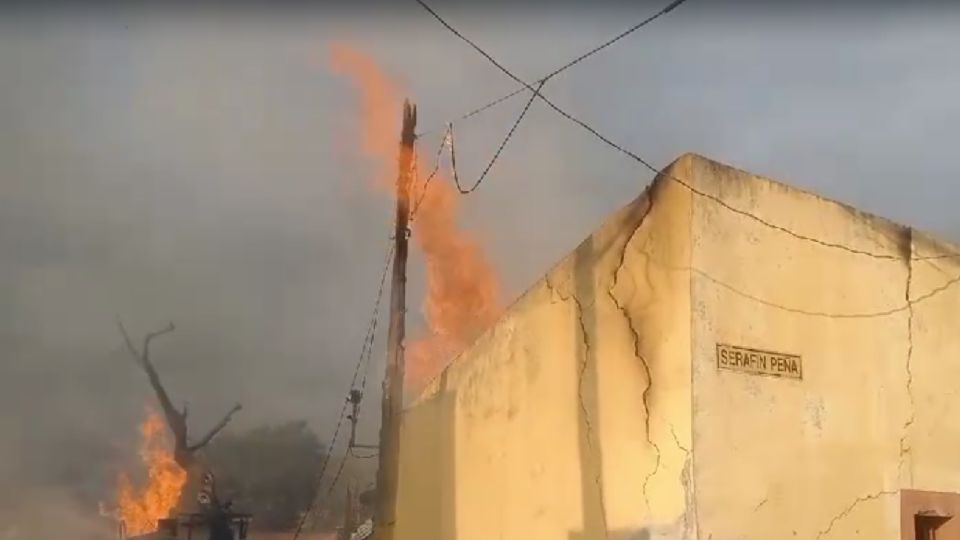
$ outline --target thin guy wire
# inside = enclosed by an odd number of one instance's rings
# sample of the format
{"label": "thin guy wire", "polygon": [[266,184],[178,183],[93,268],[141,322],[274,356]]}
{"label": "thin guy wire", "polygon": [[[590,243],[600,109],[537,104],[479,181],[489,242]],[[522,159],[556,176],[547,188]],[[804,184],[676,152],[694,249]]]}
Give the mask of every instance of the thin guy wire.
{"label": "thin guy wire", "polygon": [[[439,171],[440,165],[440,160],[443,150],[447,143],[448,137],[452,136],[452,123],[449,124],[436,153],[434,168],[424,182],[417,200],[413,206],[410,213],[409,222],[413,222],[417,213],[427,194],[430,183]],[[419,166],[415,163],[414,168],[415,174],[419,176]],[[414,151],[414,159],[416,163],[417,158],[416,151]],[[415,183],[419,185],[419,177]]]}
{"label": "thin guy wire", "polygon": [[324,473],[328,465],[341,429],[346,412],[347,404],[345,400],[338,419],[335,431],[328,450],[322,463],[318,477],[317,486],[307,509],[301,516],[293,536],[293,540],[297,540],[301,533],[307,518],[314,510],[319,500],[318,497]]}
{"label": "thin guy wire", "polygon": [[[352,376],[350,388],[355,388],[361,367],[366,357],[366,364],[368,368],[370,355],[367,351],[372,347],[369,345],[372,341],[371,335],[374,335],[379,317],[379,309],[383,293],[386,275],[390,266],[390,261],[393,253],[394,245],[391,241],[382,274],[373,312],[361,350],[360,357],[357,362]],[[329,448],[321,465],[318,475],[316,491],[307,509],[301,516],[292,540],[298,540],[308,515],[313,512],[319,500],[320,486],[342,428],[348,405],[348,401],[344,400]],[[336,483],[342,471],[346,457],[344,457],[331,487]],[[362,383],[365,387],[368,370],[364,372]]]}
{"label": "thin guy wire", "polygon": [[[380,307],[381,306],[386,277],[390,268],[392,256],[396,245],[391,241],[382,273],[371,320],[361,353],[361,358],[354,373],[351,388],[355,387],[357,375],[361,364],[365,365],[361,382],[361,393],[365,386],[368,377],[373,344],[375,339]],[[348,445],[338,468],[325,494],[320,500],[325,502],[335,488],[343,472],[348,456],[354,455],[352,447]],[[357,408],[359,414],[360,405]],[[313,506],[309,512],[313,512]],[[367,351],[365,356],[363,350]],[[332,450],[328,455],[332,454]]]}
{"label": "thin guy wire", "polygon": [[[348,458],[350,454],[349,449],[344,454],[340,461],[339,466],[330,484],[322,497],[316,497],[316,503],[325,503],[332,493],[336,486],[341,476]],[[311,505],[307,512],[305,512],[301,518],[301,524],[298,528],[293,538],[295,540],[298,538],[301,532],[302,524],[306,520],[306,516],[313,512],[318,505]],[[319,485],[318,487],[318,495],[319,493]]]}
{"label": "thin guy wire", "polygon": [[395,244],[391,241],[387,254],[383,272],[382,272],[373,315],[371,319],[371,325],[367,344],[366,353],[365,367],[360,387],[361,392],[365,389],[368,378],[373,346],[375,341],[376,331],[378,325],[380,308],[381,307],[386,278],[390,267],[395,249]]}

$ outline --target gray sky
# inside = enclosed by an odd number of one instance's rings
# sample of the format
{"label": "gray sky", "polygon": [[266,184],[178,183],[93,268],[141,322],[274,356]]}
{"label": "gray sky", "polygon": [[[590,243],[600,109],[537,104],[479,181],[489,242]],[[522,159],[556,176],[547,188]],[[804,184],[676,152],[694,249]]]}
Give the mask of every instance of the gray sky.
{"label": "gray sky", "polygon": [[[319,8],[280,13],[164,12],[135,9],[66,13],[54,9],[0,13],[0,456],[0,494],[17,485],[73,497],[76,486],[95,491],[112,481],[109,466],[130,455],[135,426],[151,396],[142,375],[122,352],[113,319],[119,313],[136,335],[175,320],[178,332],[156,343],[155,359],[177,401],[190,401],[192,423],[199,432],[239,398],[245,406],[237,424],[306,417],[325,435],[343,397],[375,292],[391,210],[389,199],[370,187],[370,164],[356,156],[358,126],[351,86],[325,69],[328,43],[341,39],[373,55],[418,101],[421,128],[433,127],[514,88],[513,83],[411,4],[407,17],[391,10],[350,13]],[[960,219],[951,204],[960,196],[954,127],[960,122],[959,9],[940,8],[760,9],[743,3],[692,0],[672,14],[558,77],[545,90],[557,103],[659,166],[691,150],[956,239],[960,236]],[[536,103],[481,190],[464,201],[464,221],[485,243],[503,282],[507,300],[516,296],[611,213],[640,193],[652,174]],[[535,79],[660,8],[652,2],[590,10],[533,4],[518,15],[436,2],[436,9],[524,78]],[[522,97],[458,126],[458,160],[463,176],[476,177],[522,104]],[[415,259],[411,304],[420,306],[420,268]],[[424,154],[431,153],[437,138],[424,138]],[[369,439],[375,435],[375,420],[363,428]],[[0,496],[0,516],[11,504]]]}

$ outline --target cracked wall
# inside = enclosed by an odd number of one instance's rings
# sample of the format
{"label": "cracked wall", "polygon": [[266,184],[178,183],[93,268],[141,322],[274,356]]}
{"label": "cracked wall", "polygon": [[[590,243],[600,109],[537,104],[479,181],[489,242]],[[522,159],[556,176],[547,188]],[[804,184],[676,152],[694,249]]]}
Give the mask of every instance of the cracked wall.
{"label": "cracked wall", "polygon": [[[923,260],[913,262],[911,296],[914,302],[910,315],[912,343],[909,386],[913,411],[912,420],[905,434],[905,463],[902,487],[920,490],[960,493],[960,471],[956,449],[960,448],[960,382],[960,337],[953,324],[960,309],[960,287],[949,286],[943,289],[943,284],[957,280],[960,275],[960,257],[948,256],[960,250],[954,246],[946,246],[930,236],[914,233],[913,238],[915,257]],[[940,291],[932,296],[930,291]]]}
{"label": "cracked wall", "polygon": [[[960,336],[951,325],[960,303],[960,251],[926,235],[804,192],[690,154],[675,161],[644,195],[615,215],[528,291],[404,413],[398,539],[650,539],[725,540],[901,538],[901,489],[960,493],[956,451],[960,446]],[[801,356],[803,380],[770,377],[717,369],[718,343]]]}
{"label": "cracked wall", "polygon": [[[647,193],[614,215],[508,309],[503,318],[462,355],[405,411],[402,432],[400,497],[397,528],[399,539],[520,539],[539,538],[614,539],[695,538],[691,437],[689,333],[689,244],[690,194],[678,186],[658,181]],[[438,525],[440,502],[449,499],[444,525]]]}
{"label": "cracked wall", "polygon": [[[775,538],[826,539],[857,538],[900,539],[900,489],[960,491],[960,476],[955,455],[960,435],[957,400],[948,397],[960,370],[960,341],[949,322],[960,306],[960,290],[951,287],[960,274],[956,259],[943,256],[952,249],[911,230],[813,195],[697,157],[687,156],[678,161],[691,185],[705,194],[693,202],[691,263],[693,391],[696,495],[701,538],[756,540]],[[717,370],[716,345],[720,343],[802,356],[803,380],[791,380]]]}

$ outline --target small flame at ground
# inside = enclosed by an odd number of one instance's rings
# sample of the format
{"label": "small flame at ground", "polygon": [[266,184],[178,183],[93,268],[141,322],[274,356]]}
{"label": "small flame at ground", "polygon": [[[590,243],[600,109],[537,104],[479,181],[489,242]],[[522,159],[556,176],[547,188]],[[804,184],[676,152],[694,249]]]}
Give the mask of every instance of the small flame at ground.
{"label": "small flame at ground", "polygon": [[[417,391],[439,373],[452,358],[466,347],[497,319],[500,313],[498,280],[481,246],[470,233],[459,228],[456,222],[459,201],[458,194],[451,182],[438,174],[431,182],[428,194],[423,199],[412,225],[414,242],[425,258],[427,287],[423,307],[429,332],[407,344],[406,385],[412,391]],[[371,58],[345,45],[333,45],[329,61],[333,70],[349,77],[359,90],[362,125],[362,147],[365,154],[376,159],[382,167],[377,183],[395,190],[395,185],[401,103],[397,87],[379,68]],[[415,205],[421,198],[430,164],[417,163],[417,176],[420,182],[412,187],[411,198]]]}
{"label": "small flame at ground", "polygon": [[181,493],[187,479],[187,474],[175,461],[166,430],[167,426],[162,416],[154,411],[150,411],[140,427],[142,440],[140,455],[147,470],[147,483],[138,489],[126,474],[121,474],[118,480],[117,492],[118,504],[117,517],[124,522],[127,534],[136,535],[157,531],[157,520],[168,517],[178,504]]}

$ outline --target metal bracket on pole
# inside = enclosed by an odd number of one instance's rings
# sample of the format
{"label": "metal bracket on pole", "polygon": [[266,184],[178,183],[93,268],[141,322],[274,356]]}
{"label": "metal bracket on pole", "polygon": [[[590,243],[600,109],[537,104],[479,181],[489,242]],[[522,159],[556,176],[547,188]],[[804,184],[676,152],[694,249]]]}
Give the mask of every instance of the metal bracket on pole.
{"label": "metal bracket on pole", "polygon": [[379,450],[379,445],[360,444],[356,443],[356,429],[359,417],[359,408],[363,395],[361,391],[357,389],[352,389],[348,395],[347,400],[351,405],[351,413],[347,417],[351,424],[351,429],[348,448],[353,449],[353,448]]}

